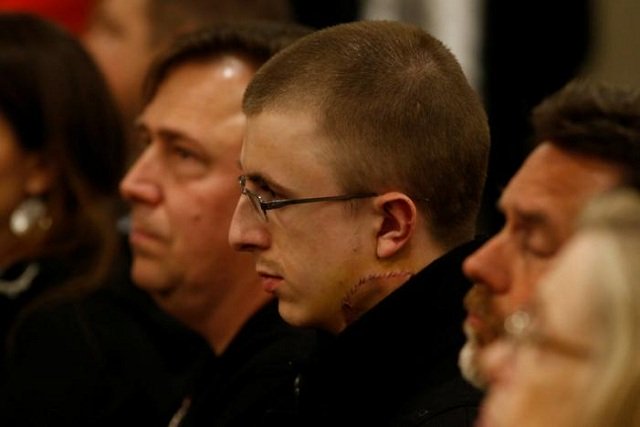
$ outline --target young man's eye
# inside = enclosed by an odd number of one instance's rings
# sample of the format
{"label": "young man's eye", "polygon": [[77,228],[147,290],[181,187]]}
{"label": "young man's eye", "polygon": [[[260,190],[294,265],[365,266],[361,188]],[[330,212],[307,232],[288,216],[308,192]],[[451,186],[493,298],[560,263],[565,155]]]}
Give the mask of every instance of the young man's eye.
{"label": "young man's eye", "polygon": [[277,193],[272,190],[269,186],[269,185],[265,183],[261,183],[258,187],[258,192],[261,197],[266,201],[269,200],[274,200],[278,198]]}
{"label": "young man's eye", "polygon": [[258,195],[264,201],[269,201],[287,198],[271,187],[273,186],[266,180],[260,176],[247,176],[245,184],[246,188],[253,193]]}

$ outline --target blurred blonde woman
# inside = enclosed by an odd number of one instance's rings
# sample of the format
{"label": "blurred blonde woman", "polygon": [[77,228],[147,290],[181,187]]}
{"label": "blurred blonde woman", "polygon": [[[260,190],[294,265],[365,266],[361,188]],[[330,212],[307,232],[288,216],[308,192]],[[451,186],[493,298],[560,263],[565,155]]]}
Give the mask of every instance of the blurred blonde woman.
{"label": "blurred blonde woman", "polygon": [[621,189],[596,199],[584,212],[576,234],[566,246],[554,267],[541,282],[532,304],[510,316],[505,322],[506,338],[498,340],[486,353],[483,361],[490,376],[490,386],[477,425],[483,427],[519,426],[590,427],[602,426],[617,427],[640,426],[640,224],[640,194],[634,190]]}

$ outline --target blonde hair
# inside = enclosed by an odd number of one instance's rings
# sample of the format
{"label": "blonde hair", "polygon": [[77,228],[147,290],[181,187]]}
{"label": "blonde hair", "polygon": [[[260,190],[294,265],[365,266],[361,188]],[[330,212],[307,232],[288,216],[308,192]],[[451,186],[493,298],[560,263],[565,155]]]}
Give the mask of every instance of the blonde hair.
{"label": "blonde hair", "polygon": [[595,298],[592,309],[604,333],[603,352],[598,361],[597,374],[584,411],[584,426],[640,426],[640,287],[637,282],[640,277],[640,193],[630,189],[618,189],[594,200],[585,210],[578,223],[578,233],[593,236],[600,262],[591,264],[590,286],[594,287]]}

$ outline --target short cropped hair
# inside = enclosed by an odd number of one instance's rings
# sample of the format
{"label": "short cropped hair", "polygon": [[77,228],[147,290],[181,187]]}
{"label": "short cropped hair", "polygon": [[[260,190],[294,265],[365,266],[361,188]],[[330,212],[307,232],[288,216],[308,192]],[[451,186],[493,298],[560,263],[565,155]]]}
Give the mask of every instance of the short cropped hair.
{"label": "short cropped hair", "polygon": [[246,114],[252,116],[268,109],[296,109],[316,114],[320,129],[330,141],[327,153],[341,185],[346,192],[401,191],[418,201],[431,235],[445,246],[454,246],[473,235],[486,173],[489,144],[489,133],[486,115],[479,98],[468,83],[456,58],[442,43],[418,27],[397,22],[381,21],[359,21],[326,28],[300,40],[274,57],[257,74],[247,90],[243,107]]}
{"label": "short cropped hair", "polygon": [[147,0],[146,11],[150,27],[150,42],[155,45],[164,44],[178,34],[193,30],[216,23],[221,22],[254,20],[293,21],[293,14],[288,0]]}
{"label": "short cropped hair", "polygon": [[186,63],[208,61],[215,59],[225,54],[231,54],[241,56],[257,68],[263,64],[276,53],[299,38],[310,33],[312,29],[298,24],[272,21],[245,21],[230,23],[220,23],[189,33],[177,38],[174,42],[152,65],[145,82],[143,93],[145,105],[151,101],[162,83],[174,69]]}
{"label": "short cropped hair", "polygon": [[617,165],[623,173],[625,183],[638,186],[640,181],[640,91],[585,79],[578,79],[569,83],[560,90],[542,102],[533,110],[532,119],[535,141],[538,143],[546,141],[562,149],[582,155],[593,157]]}

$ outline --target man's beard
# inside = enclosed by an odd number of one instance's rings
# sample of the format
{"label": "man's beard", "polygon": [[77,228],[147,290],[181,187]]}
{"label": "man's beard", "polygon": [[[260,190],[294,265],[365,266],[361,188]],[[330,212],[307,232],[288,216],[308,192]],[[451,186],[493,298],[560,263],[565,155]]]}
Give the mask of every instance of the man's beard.
{"label": "man's beard", "polygon": [[479,357],[481,347],[478,342],[476,334],[473,332],[472,328],[465,324],[464,329],[467,340],[459,354],[458,364],[462,374],[465,379],[474,386],[480,389],[484,389],[487,385],[487,381],[481,371]]}
{"label": "man's beard", "polygon": [[473,385],[481,389],[485,388],[487,384],[487,380],[482,370],[480,358],[483,349],[497,338],[503,333],[503,320],[499,314],[493,309],[490,299],[491,295],[487,288],[476,284],[471,289],[464,298],[464,304],[466,309],[475,316],[479,317],[482,321],[482,330],[474,329],[471,324],[465,322],[464,326],[464,330],[467,340],[460,353],[458,361],[463,377]]}

